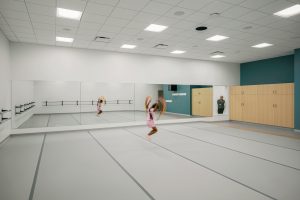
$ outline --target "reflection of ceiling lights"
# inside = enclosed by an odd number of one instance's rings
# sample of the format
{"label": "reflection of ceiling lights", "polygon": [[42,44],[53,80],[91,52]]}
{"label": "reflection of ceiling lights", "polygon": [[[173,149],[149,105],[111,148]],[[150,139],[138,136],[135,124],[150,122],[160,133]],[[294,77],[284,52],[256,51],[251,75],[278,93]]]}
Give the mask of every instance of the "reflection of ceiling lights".
{"label": "reflection of ceiling lights", "polygon": [[161,32],[168,28],[167,26],[159,25],[155,24],[151,24],[143,30],[147,31],[156,32]]}
{"label": "reflection of ceiling lights", "polygon": [[212,55],[211,58],[220,58],[227,57],[225,55]]}
{"label": "reflection of ceiling lights", "polygon": [[299,14],[300,14],[300,4],[296,4],[296,5],[290,7],[282,10],[275,13],[273,14],[275,15],[286,18]]}
{"label": "reflection of ceiling lights", "polygon": [[273,44],[266,43],[262,43],[260,44],[254,45],[251,47],[258,48],[263,48],[271,46],[273,46]]}
{"label": "reflection of ceiling lights", "polygon": [[124,44],[120,47],[123,48],[128,49],[132,49],[136,48],[136,45]]}
{"label": "reflection of ceiling lights", "polygon": [[220,41],[226,39],[230,38],[229,37],[220,35],[216,35],[214,36],[213,36],[209,38],[205,39],[207,40],[210,41]]}
{"label": "reflection of ceiling lights", "polygon": [[82,15],[82,12],[74,10],[72,10],[61,8],[57,8],[57,17],[70,19],[75,20],[80,20]]}
{"label": "reflection of ceiling lights", "polygon": [[186,51],[179,50],[175,50],[169,53],[176,54],[182,54],[186,52]]}
{"label": "reflection of ceiling lights", "polygon": [[57,36],[56,39],[57,42],[66,42],[71,43],[75,40],[72,38],[61,37]]}

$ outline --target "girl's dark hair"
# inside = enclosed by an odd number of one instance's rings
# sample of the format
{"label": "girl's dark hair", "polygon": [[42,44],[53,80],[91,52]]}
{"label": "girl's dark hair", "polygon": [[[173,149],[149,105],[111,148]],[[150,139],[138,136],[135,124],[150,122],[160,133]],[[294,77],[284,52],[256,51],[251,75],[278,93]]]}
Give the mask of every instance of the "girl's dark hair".
{"label": "girl's dark hair", "polygon": [[104,101],[101,99],[100,102],[101,103]]}
{"label": "girl's dark hair", "polygon": [[155,103],[150,107],[152,108],[154,108],[159,104]]}

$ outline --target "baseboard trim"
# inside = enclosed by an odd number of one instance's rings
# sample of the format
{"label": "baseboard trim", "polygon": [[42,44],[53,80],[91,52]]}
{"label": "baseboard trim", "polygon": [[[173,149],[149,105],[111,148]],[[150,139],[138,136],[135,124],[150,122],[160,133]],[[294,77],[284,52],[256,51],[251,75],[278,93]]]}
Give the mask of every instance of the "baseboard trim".
{"label": "baseboard trim", "polygon": [[295,132],[299,132],[300,134],[300,130],[296,129],[294,129]]}

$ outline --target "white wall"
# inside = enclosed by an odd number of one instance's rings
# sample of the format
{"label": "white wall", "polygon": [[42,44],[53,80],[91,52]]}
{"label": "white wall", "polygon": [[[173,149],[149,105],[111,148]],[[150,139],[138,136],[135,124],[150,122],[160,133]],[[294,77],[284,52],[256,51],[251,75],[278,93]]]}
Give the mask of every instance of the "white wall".
{"label": "white wall", "polygon": [[[11,77],[10,58],[10,48],[8,40],[5,38],[0,29],[0,110],[3,109],[10,109],[11,107]],[[0,142],[4,139],[9,135],[11,124],[10,126],[10,121],[8,121],[3,124],[0,124]],[[9,116],[4,116],[7,117],[11,117]]]}
{"label": "white wall", "polygon": [[33,115],[33,110],[35,109],[25,110],[27,111],[20,113],[22,114],[15,114],[15,106],[19,106],[34,101],[34,82],[32,81],[12,81],[12,127],[15,128],[19,127],[19,126],[27,120]]}
{"label": "white wall", "polygon": [[12,69],[13,79],[18,80],[30,80],[83,81],[112,82],[128,82],[151,83],[161,84],[165,83],[188,84],[217,85],[226,85],[239,84],[240,73],[239,64],[195,60],[189,59],[181,59],[166,57],[144,55],[91,50],[49,46],[20,43],[11,43],[12,65]]}
{"label": "white wall", "polygon": [[[230,101],[229,94],[229,86],[213,86],[213,115],[229,115],[229,108],[230,104],[229,99]],[[221,97],[219,96],[223,96],[225,101],[225,108],[223,114],[218,114],[218,109],[217,100]]]}

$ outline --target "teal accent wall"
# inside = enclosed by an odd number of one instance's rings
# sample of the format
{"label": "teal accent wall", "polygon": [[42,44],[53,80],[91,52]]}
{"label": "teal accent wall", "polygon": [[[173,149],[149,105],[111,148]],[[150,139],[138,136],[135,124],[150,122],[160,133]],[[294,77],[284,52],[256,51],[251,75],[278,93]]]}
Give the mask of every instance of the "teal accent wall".
{"label": "teal accent wall", "polygon": [[294,82],[294,55],[287,55],[289,56],[284,56],[268,59],[256,61],[245,63],[240,64],[240,84],[243,85],[265,84],[280,83],[285,83]]}
{"label": "teal accent wall", "polygon": [[295,107],[294,113],[295,115],[295,129],[300,130],[300,49],[296,49],[295,51],[294,58],[294,74],[295,98],[294,100],[295,104],[294,103]]}
{"label": "teal accent wall", "polygon": [[[177,113],[182,114],[190,115],[190,105],[191,107],[190,100],[191,96],[190,95],[190,85],[177,85],[177,91],[168,91],[168,85],[163,85],[163,89],[164,97],[166,100],[170,100],[174,101],[171,103],[167,103],[167,112]],[[186,96],[175,96],[171,95],[174,93],[186,93]]]}

